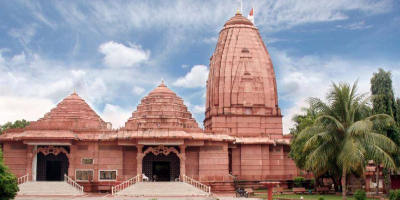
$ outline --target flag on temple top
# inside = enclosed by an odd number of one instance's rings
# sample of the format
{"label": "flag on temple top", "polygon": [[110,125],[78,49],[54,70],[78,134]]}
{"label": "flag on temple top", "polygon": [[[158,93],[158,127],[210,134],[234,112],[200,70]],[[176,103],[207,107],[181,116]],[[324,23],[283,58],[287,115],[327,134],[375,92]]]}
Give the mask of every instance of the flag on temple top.
{"label": "flag on temple top", "polygon": [[248,18],[254,25],[254,8],[253,6],[248,16]]}

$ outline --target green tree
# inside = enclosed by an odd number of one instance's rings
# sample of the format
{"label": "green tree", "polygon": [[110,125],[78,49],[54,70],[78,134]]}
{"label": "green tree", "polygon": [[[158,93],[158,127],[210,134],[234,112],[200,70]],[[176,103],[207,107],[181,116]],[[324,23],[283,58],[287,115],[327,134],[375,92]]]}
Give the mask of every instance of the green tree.
{"label": "green tree", "polygon": [[[318,118],[319,114],[317,109],[311,106],[302,108],[303,114],[299,114],[294,116],[292,120],[295,123],[294,128],[290,129],[291,136],[291,150],[289,155],[294,161],[296,165],[299,169],[305,170],[313,173],[316,181],[315,183],[317,187],[319,184],[319,177],[326,177],[331,178],[334,185],[335,191],[339,191],[341,174],[334,162],[331,162],[328,169],[318,171],[314,171],[311,169],[307,168],[306,163],[309,156],[313,150],[311,148],[305,152],[303,151],[305,143],[306,143],[308,138],[298,139],[297,138],[301,131],[307,128],[312,127],[316,119]],[[315,145],[315,149],[316,147],[319,145]]]}
{"label": "green tree", "polygon": [[0,194],[0,200],[5,200],[14,199],[14,198],[19,190],[17,183],[17,178],[13,174],[9,172],[8,168],[4,165],[2,151],[0,147]]}
{"label": "green tree", "polygon": [[23,120],[16,120],[14,123],[8,122],[1,126],[0,127],[0,134],[2,134],[5,130],[10,129],[20,128],[24,128],[30,124],[30,122],[25,120],[26,119],[21,119]]}
{"label": "green tree", "polygon": [[[390,126],[384,127],[379,131],[384,134],[395,142],[399,147],[400,143],[400,130],[398,125],[400,122],[400,114],[398,102],[395,97],[394,92],[392,81],[392,75],[390,71],[386,71],[380,68],[377,73],[374,73],[371,79],[371,88],[373,108],[372,110],[374,114],[386,114],[394,118],[397,123]],[[389,188],[387,191],[391,190],[390,189],[391,182],[390,177],[390,170],[384,169],[383,173],[385,177],[386,188]],[[391,156],[395,159],[397,165],[400,164],[400,156],[396,153]],[[377,168],[376,179],[379,180],[379,168]],[[378,193],[378,190],[375,191]]]}
{"label": "green tree", "polygon": [[295,162],[298,168],[305,170],[306,170],[305,165],[307,158],[308,154],[303,152],[304,145],[306,141],[305,139],[301,140],[296,140],[297,137],[300,132],[305,129],[312,126],[316,119],[318,115],[317,111],[313,108],[311,107],[307,107],[309,108],[302,108],[302,111],[306,114],[299,114],[294,116],[292,120],[295,123],[294,128],[289,129],[292,136],[291,141],[291,147],[290,156]]}
{"label": "green tree", "polygon": [[371,79],[371,92],[373,96],[372,100],[373,104],[373,110],[374,114],[386,114],[394,118],[398,124],[400,121],[400,112],[394,95],[394,91],[392,81],[392,75],[390,71],[386,71],[379,67],[378,73],[374,73]]}
{"label": "green tree", "polygon": [[338,84],[333,83],[332,89],[327,93],[327,103],[317,98],[309,98],[310,104],[318,110],[320,115],[316,120],[312,127],[307,128],[301,132],[297,138],[299,140],[307,138],[307,141],[304,146],[304,151],[312,150],[307,160],[307,168],[317,171],[325,171],[330,168],[333,161],[342,171],[342,198],[346,200],[346,179],[348,173],[353,172],[364,173],[367,161],[372,159],[376,162],[383,163],[385,167],[393,169],[395,164],[390,154],[397,150],[397,145],[387,137],[376,132],[381,127],[394,123],[394,120],[389,115],[383,114],[371,115],[371,110],[368,104],[369,100],[365,94],[357,95],[357,82],[351,86],[348,84]]}

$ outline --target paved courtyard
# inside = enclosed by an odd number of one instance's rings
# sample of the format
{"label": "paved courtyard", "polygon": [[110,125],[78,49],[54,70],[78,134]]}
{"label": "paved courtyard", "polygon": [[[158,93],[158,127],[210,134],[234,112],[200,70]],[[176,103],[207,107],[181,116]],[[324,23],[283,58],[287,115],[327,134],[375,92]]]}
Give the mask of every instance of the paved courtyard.
{"label": "paved courtyard", "polygon": [[186,183],[180,182],[142,182],[133,185],[130,187],[118,193],[118,196],[139,197],[142,196],[204,196],[208,196],[207,193],[190,185]]}
{"label": "paved courtyard", "polygon": [[[79,197],[75,196],[65,197],[60,197],[52,196],[54,197],[48,196],[29,196],[31,197],[25,196],[18,196],[14,199],[21,200],[36,200],[40,199],[53,200],[63,199],[61,200],[72,199],[80,200],[87,199],[93,200],[96,199],[105,199],[109,198],[117,200],[169,200],[218,200],[216,199],[223,200],[232,200],[239,199],[241,198],[229,197],[221,197],[217,196],[209,197],[128,197],[130,198],[122,197],[113,197],[110,195],[101,196],[97,195],[85,195],[87,196]],[[244,198],[247,200],[260,200],[262,199],[256,198]]]}
{"label": "paved courtyard", "polygon": [[64,182],[30,182],[19,185],[20,191],[15,199],[23,200],[52,199],[101,199],[108,198],[117,200],[122,199],[156,200],[214,200],[218,199],[223,200],[236,199],[234,193],[216,194],[209,196],[204,192],[192,186],[182,182],[145,182],[136,184],[122,191],[117,195],[114,196],[106,193],[86,193],[82,195],[72,187]]}

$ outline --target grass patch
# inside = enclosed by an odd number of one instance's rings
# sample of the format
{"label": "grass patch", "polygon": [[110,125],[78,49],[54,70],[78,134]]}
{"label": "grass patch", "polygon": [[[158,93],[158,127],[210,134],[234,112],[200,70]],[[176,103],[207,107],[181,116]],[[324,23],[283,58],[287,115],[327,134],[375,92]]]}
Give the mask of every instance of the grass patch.
{"label": "grass patch", "polygon": [[[274,198],[278,198],[295,199],[300,199],[301,196],[303,196],[303,199],[318,200],[318,199],[321,195],[325,200],[341,200],[343,196],[339,195],[329,194],[328,195],[308,194],[302,194],[304,195],[296,194],[281,194],[279,195],[273,195]],[[268,198],[266,194],[255,194],[254,197],[264,198]],[[353,196],[348,196],[347,199],[350,200],[355,200]],[[372,198],[367,198],[367,199],[372,200],[377,200]]]}

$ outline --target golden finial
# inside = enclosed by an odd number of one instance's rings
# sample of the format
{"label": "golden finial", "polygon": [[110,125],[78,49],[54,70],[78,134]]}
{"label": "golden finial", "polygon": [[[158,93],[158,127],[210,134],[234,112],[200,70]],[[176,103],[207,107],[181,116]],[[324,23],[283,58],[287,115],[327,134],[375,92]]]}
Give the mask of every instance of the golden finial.
{"label": "golden finial", "polygon": [[73,94],[76,94],[76,90],[74,88]]}
{"label": "golden finial", "polygon": [[242,2],[243,1],[239,0],[237,2],[237,13],[235,14],[241,14],[242,12]]}

